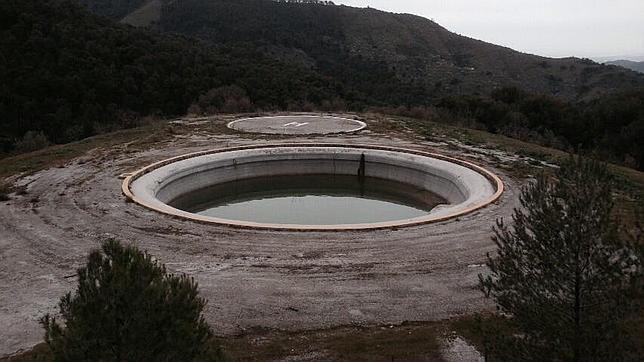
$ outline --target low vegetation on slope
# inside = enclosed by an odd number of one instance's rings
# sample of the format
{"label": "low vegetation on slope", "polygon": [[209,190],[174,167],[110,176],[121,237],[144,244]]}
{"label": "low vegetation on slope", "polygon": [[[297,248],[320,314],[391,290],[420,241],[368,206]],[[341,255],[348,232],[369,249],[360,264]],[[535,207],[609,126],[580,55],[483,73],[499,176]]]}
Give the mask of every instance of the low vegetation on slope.
{"label": "low vegetation on slope", "polygon": [[620,92],[587,102],[574,103],[562,101],[552,97],[530,94],[515,88],[504,88],[493,92],[492,97],[458,96],[444,98],[438,104],[445,122],[462,124],[471,128],[478,128],[510,137],[568,151],[580,151],[592,153],[597,157],[634,168],[642,169],[644,165],[644,90]]}

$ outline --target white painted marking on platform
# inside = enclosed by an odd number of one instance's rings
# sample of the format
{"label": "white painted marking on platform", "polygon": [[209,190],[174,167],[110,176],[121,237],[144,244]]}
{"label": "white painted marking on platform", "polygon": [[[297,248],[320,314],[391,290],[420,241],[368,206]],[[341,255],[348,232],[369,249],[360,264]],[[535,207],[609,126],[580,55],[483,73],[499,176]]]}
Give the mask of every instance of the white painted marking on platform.
{"label": "white painted marking on platform", "polygon": [[[252,132],[272,134],[303,134],[329,134],[350,133],[359,131],[367,127],[366,123],[358,120],[340,117],[316,115],[292,115],[290,116],[273,116],[250,118],[243,118],[232,121],[227,124],[228,128],[243,132]],[[282,124],[280,131],[273,128],[279,128],[279,123],[273,124],[271,120],[287,122],[294,119],[302,120],[309,119],[317,120],[316,122],[323,121],[328,122],[328,124],[323,124],[317,127],[315,122],[301,122],[295,121],[288,123]],[[302,126],[311,126],[302,131],[288,131],[292,128],[299,128]]]}
{"label": "white painted marking on platform", "polygon": [[283,125],[285,127],[293,126],[295,127],[299,127],[304,126],[309,124],[308,122],[304,123],[295,122],[291,122]]}

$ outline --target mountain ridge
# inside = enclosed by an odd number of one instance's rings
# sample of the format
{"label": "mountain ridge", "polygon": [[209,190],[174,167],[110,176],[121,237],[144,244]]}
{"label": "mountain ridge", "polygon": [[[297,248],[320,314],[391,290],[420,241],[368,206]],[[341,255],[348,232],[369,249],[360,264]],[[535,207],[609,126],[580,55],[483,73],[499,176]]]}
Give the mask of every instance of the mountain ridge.
{"label": "mountain ridge", "polygon": [[640,73],[644,73],[644,61],[619,60],[614,60],[616,61],[609,61],[604,63],[606,64],[613,65],[623,67]]}
{"label": "mountain ridge", "polygon": [[582,99],[588,100],[614,91],[644,86],[644,77],[640,74],[608,65],[602,65],[587,59],[571,58],[549,58],[520,52],[504,47],[453,33],[435,22],[417,15],[391,13],[369,8],[295,2],[278,2],[266,0],[151,0],[163,4],[157,21],[150,21],[148,26],[161,32],[179,33],[198,38],[216,45],[243,42],[253,44],[267,54],[283,61],[307,64],[326,75],[351,80],[347,73],[357,74],[357,68],[381,68],[376,73],[383,79],[395,79],[409,86],[422,89],[425,98],[431,98],[459,94],[473,94],[488,95],[496,89],[508,86],[518,87],[530,92],[551,95],[569,100]]}

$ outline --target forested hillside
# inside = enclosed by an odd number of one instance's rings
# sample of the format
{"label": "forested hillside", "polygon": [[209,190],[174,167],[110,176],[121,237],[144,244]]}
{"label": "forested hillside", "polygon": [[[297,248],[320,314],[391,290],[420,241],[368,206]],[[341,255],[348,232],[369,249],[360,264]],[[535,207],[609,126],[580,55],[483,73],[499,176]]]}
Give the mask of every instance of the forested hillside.
{"label": "forested hillside", "polygon": [[[241,112],[263,110],[343,110],[362,111],[374,109],[478,128],[561,149],[595,152],[603,159],[644,169],[644,91],[640,85],[642,76],[628,70],[577,59],[556,60],[526,55],[452,34],[431,21],[417,17],[330,5],[285,3],[265,0],[182,0],[163,3],[162,16],[147,29],[132,27],[88,12],[74,0],[7,0],[0,2],[0,154],[30,151],[51,143],[63,143],[112,130],[135,126],[146,116],[164,117],[194,113]],[[103,2],[84,0],[85,5],[116,20],[143,9],[137,1]],[[199,38],[164,33],[157,30],[180,32]]]}
{"label": "forested hillside", "polygon": [[144,115],[183,115],[192,103],[212,89],[207,99],[212,111],[224,110],[235,111],[259,108],[270,109],[286,108],[289,103],[304,100],[316,103],[345,96],[342,86],[306,68],[283,64],[262,55],[251,47],[231,45],[214,49],[201,43],[178,36],[161,36],[148,31],[115,24],[90,14],[71,1],[39,1],[7,0],[0,3],[0,143],[4,152],[17,148],[27,150],[36,147],[32,142],[64,143],[101,132],[133,126]]}
{"label": "forested hillside", "polygon": [[385,80],[389,83],[395,80],[405,86],[405,94],[398,97],[397,102],[422,103],[427,99],[457,94],[471,94],[488,95],[494,90],[504,86],[515,86],[530,92],[546,94],[570,100],[589,99],[617,90],[644,84],[644,76],[622,68],[602,65],[583,59],[553,59],[526,54],[452,33],[430,20],[417,16],[340,6],[259,0],[165,0],[160,17],[152,26],[162,31],[176,32],[193,36],[218,44],[245,42],[254,44],[266,54],[294,63],[306,64],[326,75],[337,78],[380,99],[391,96],[392,90],[381,86]]}

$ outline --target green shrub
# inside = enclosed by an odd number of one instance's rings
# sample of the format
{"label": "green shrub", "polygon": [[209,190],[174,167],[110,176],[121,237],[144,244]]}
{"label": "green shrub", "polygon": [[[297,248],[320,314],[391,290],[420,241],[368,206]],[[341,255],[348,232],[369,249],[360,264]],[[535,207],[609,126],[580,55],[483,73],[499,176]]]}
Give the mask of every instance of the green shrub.
{"label": "green shrub", "polygon": [[9,194],[11,193],[11,189],[10,186],[5,183],[0,183],[0,201],[6,201],[10,200],[10,198]]}
{"label": "green shrub", "polygon": [[556,172],[554,181],[542,175],[521,193],[521,208],[516,208],[510,225],[498,220],[494,238],[499,251],[495,257],[488,255],[489,275],[479,275],[482,289],[486,295],[494,299],[503,315],[511,315],[519,331],[498,341],[506,355],[499,360],[572,361],[622,361],[639,360],[635,347],[637,338],[622,326],[638,314],[642,279],[642,264],[630,240],[623,240],[618,233],[618,225],[613,217],[612,178],[604,165],[580,159],[566,161]]}
{"label": "green shrub", "polygon": [[42,131],[37,132],[31,131],[27,131],[22,138],[15,143],[15,147],[16,151],[21,152],[30,152],[34,151],[48,147],[50,143],[48,139]]}
{"label": "green shrub", "polygon": [[222,359],[220,350],[212,341],[213,333],[201,314],[206,301],[198,296],[197,283],[186,275],[176,276],[166,273],[166,269],[149,255],[131,246],[124,247],[118,241],[110,240],[102,245],[102,251],[94,251],[89,256],[87,265],[78,270],[79,284],[75,294],[69,293],[62,297],[59,306],[62,317],[65,321],[65,327],[59,324],[54,317],[47,315],[42,318],[41,322],[45,329],[45,341],[51,349],[55,361],[100,360],[105,361],[214,361]]}

